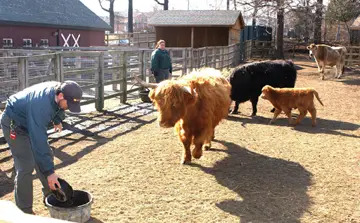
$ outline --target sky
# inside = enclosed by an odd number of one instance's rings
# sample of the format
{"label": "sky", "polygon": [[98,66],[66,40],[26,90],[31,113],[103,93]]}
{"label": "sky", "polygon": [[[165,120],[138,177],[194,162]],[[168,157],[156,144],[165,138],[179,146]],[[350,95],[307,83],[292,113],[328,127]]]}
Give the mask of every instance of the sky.
{"label": "sky", "polygon": [[[188,10],[188,1],[189,1],[189,6],[190,10],[207,10],[216,8],[219,9],[226,9],[226,0],[174,0],[169,0],[169,10],[175,9],[176,10]],[[153,11],[154,6],[159,7],[157,8],[162,9],[162,6],[158,5],[154,0],[133,0],[133,8],[138,10],[142,12],[146,12]],[[98,0],[80,0],[97,15],[104,16],[108,15],[108,13],[101,9]],[[114,4],[115,4],[115,11],[127,11],[128,5],[128,0],[116,0]],[[163,2],[163,0],[158,1]]]}

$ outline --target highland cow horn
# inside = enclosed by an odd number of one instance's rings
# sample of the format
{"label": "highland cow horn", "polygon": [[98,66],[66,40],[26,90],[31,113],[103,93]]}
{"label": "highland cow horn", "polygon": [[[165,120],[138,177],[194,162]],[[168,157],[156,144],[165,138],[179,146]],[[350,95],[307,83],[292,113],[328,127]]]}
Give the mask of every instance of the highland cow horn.
{"label": "highland cow horn", "polygon": [[181,89],[185,92],[190,93],[188,94],[192,94],[191,89],[191,88],[187,86],[183,86]]}
{"label": "highland cow horn", "polygon": [[134,76],[134,80],[135,79],[137,83],[134,84],[139,84],[144,87],[149,88],[155,88],[159,85],[158,84],[152,83],[147,83],[142,80],[136,76]]}

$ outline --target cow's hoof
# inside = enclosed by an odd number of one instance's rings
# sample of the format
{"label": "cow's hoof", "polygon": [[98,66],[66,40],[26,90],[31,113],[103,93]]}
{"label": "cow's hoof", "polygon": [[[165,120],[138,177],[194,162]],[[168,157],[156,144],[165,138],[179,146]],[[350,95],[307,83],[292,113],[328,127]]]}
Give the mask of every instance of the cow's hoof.
{"label": "cow's hoof", "polygon": [[191,159],[182,159],[180,163],[180,164],[185,165],[190,164],[191,163]]}
{"label": "cow's hoof", "polygon": [[195,151],[195,148],[192,152],[192,156],[196,159],[197,159],[201,158],[202,154],[202,150],[200,149],[201,150],[197,149]]}
{"label": "cow's hoof", "polygon": [[203,150],[206,151],[210,149],[211,148],[211,144],[206,144],[208,145],[204,145]]}
{"label": "cow's hoof", "polygon": [[256,116],[256,113],[252,113],[251,115],[252,117]]}

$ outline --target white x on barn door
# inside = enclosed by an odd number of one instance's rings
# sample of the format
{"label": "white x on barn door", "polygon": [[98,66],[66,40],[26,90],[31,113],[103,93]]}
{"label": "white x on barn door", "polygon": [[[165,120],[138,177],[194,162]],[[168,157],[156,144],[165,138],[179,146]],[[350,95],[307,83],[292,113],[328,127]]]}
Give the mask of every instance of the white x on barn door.
{"label": "white x on barn door", "polygon": [[64,47],[70,47],[69,44],[69,42],[71,36],[74,41],[74,45],[71,47],[79,47],[79,43],[78,42],[80,38],[80,34],[79,33],[77,37],[76,38],[74,34],[68,34],[68,35],[66,38],[63,33],[61,35],[63,40],[64,40],[63,48]]}
{"label": "white x on barn door", "polygon": [[79,47],[79,46],[78,42],[80,38],[80,34],[79,33],[76,39],[75,37],[72,33],[71,35],[74,41],[74,43],[73,47]]}
{"label": "white x on barn door", "polygon": [[70,33],[66,39],[65,37],[62,32],[61,35],[64,41],[64,43],[63,47],[69,47],[68,41],[70,38]]}

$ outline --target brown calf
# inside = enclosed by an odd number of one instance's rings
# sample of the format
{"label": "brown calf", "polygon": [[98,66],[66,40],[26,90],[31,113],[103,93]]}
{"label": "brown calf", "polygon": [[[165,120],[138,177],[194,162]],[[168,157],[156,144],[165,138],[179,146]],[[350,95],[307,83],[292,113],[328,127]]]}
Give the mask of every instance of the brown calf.
{"label": "brown calf", "polygon": [[[323,104],[320,99],[318,93],[314,89],[310,88],[274,88],[268,85],[262,89],[262,93],[261,97],[264,99],[269,100],[275,108],[275,110],[273,118],[270,122],[270,124],[274,122],[279,114],[284,111],[287,116],[289,120],[289,124],[293,124],[295,125],[299,124],[306,115],[309,110],[312,118],[312,126],[316,126],[316,109],[314,103],[314,94],[322,106]],[[300,112],[300,114],[294,123],[291,117],[291,111],[294,107],[295,110],[297,108]]]}

